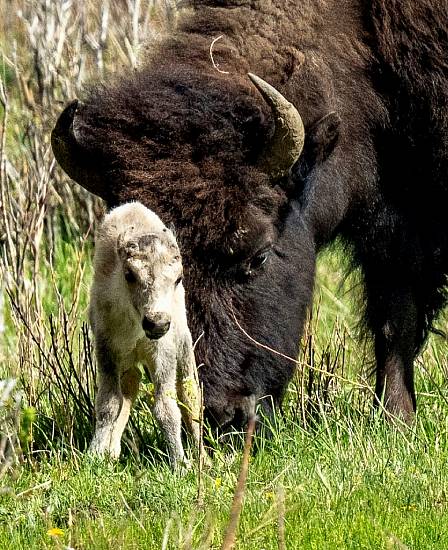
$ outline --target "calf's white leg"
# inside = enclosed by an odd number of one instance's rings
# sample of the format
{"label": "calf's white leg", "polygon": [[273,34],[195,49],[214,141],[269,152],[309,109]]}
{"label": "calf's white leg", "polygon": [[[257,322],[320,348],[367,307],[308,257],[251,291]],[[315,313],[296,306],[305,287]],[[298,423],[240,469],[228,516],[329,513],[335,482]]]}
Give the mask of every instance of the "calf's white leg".
{"label": "calf's white leg", "polygon": [[181,437],[181,428],[182,416],[177,402],[175,357],[164,356],[156,358],[156,366],[152,374],[153,381],[155,388],[153,411],[152,411],[163,433],[167,444],[170,461],[173,468],[188,464],[184,452]]}
{"label": "calf's white leg", "polygon": [[98,389],[95,402],[96,422],[94,435],[88,451],[94,454],[103,455],[108,454],[113,458],[118,458],[121,450],[121,438],[129,417],[132,405],[137,395],[141,376],[139,369],[133,365],[123,372],[115,358],[113,353],[102,341],[101,337],[97,335]]}
{"label": "calf's white leg", "polygon": [[194,354],[191,342],[187,339],[182,345],[178,359],[178,376],[177,387],[181,413],[186,429],[191,436],[199,453],[203,453],[200,430],[201,402],[197,372]]}
{"label": "calf's white leg", "polygon": [[98,389],[95,403],[96,421],[94,435],[88,451],[101,456],[107,454],[114,458],[118,458],[120,450],[116,443],[116,438],[114,438],[114,429],[121,412],[123,403],[123,396],[121,391],[118,372],[116,371],[109,373],[99,371],[98,380]]}
{"label": "calf's white leg", "polygon": [[121,439],[129,418],[130,412],[138,393],[141,377],[141,373],[137,366],[132,366],[121,375],[120,382],[122,397],[122,404],[120,412],[113,426],[111,442],[111,456],[118,457],[121,451]]}

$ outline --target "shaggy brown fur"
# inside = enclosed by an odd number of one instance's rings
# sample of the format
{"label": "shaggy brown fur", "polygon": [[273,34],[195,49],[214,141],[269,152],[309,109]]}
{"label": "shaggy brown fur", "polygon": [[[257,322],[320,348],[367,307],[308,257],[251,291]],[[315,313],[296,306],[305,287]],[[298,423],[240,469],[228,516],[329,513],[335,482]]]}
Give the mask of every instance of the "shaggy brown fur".
{"label": "shaggy brown fur", "polygon": [[[112,204],[138,199],[157,212],[165,222],[174,222],[186,263],[186,285],[191,327],[196,336],[204,332],[198,351],[208,413],[220,423],[245,421],[247,397],[271,395],[277,404],[292,373],[291,365],[253,346],[235,327],[233,311],[251,335],[289,355],[297,354],[297,339],[311,295],[316,250],[339,235],[350,245],[366,276],[367,322],[374,333],[378,366],[376,392],[390,411],[409,417],[415,406],[412,367],[414,357],[444,299],[443,289],[448,269],[448,247],[444,214],[447,196],[448,142],[448,21],[446,4],[435,0],[389,1],[283,0],[196,2],[181,14],[178,31],[155,46],[142,69],[107,86],[91,90],[84,106],[64,112],[52,136],[56,156],[68,173]],[[305,149],[287,179],[275,182],[260,168],[259,159],[273,131],[271,112],[245,74],[250,70],[273,84],[301,113],[306,129]],[[267,263],[247,277],[248,267],[260,261],[262,247],[272,247]],[[220,72],[212,64],[209,51],[212,41],[219,36],[212,53]]]}

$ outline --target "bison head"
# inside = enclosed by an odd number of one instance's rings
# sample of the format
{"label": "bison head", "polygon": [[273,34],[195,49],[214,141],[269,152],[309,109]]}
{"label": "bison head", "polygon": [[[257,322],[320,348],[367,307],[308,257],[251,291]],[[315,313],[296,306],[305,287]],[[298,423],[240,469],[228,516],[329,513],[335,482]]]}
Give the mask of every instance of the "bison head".
{"label": "bison head", "polygon": [[94,90],[83,104],[74,101],[63,111],[53,131],[52,144],[56,158],[69,175],[88,190],[104,198],[110,206],[131,200],[139,200],[157,213],[165,223],[174,224],[183,256],[189,324],[194,339],[199,338],[196,353],[200,378],[204,386],[206,413],[211,422],[221,426],[242,426],[255,399],[267,414],[278,404],[293,373],[300,335],[313,287],[316,245],[313,224],[306,211],[313,198],[307,182],[312,174],[331,152],[337,140],[338,118],[332,114],[311,125],[308,112],[305,128],[297,110],[278,91],[257,76],[232,76],[190,70],[180,66],[142,71],[109,87]]}

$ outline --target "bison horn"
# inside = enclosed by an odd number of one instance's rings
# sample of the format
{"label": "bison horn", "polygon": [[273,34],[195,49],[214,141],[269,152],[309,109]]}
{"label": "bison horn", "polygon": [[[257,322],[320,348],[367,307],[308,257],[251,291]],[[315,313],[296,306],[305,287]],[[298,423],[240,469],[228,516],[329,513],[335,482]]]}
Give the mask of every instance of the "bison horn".
{"label": "bison horn", "polygon": [[271,175],[272,179],[277,179],[287,174],[289,170],[298,159],[303,149],[305,134],[302,118],[297,110],[279,91],[255,74],[249,73],[248,76],[271,108],[275,121],[275,128],[273,136],[265,151],[261,162],[264,170]]}
{"label": "bison horn", "polygon": [[82,103],[76,99],[68,104],[59,117],[51,135],[51,144],[55,158],[64,170],[70,177],[89,191],[106,199],[104,184],[97,175],[96,169],[99,160],[95,158],[82,143],[77,116],[78,110],[82,107]]}

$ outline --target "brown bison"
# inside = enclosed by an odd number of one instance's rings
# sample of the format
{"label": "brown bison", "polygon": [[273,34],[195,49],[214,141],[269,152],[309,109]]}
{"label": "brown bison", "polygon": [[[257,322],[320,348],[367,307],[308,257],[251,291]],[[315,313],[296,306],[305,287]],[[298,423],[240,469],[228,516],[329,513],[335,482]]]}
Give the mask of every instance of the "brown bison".
{"label": "brown bison", "polygon": [[280,402],[294,368],[292,363],[253,343],[237,326],[236,321],[254,339],[289,356],[297,356],[299,337],[312,296],[316,253],[338,236],[365,276],[366,324],[375,338],[377,401],[382,400],[387,410],[408,420],[416,407],[412,363],[446,298],[444,291],[448,269],[447,197],[448,187],[448,4],[439,0],[345,0],[304,0],[296,3],[283,0],[198,0],[180,14],[177,30],[155,45],[142,68],[107,85],[92,89],[83,103],[73,102],[62,113],[52,134],[53,151],[61,166],[76,181],[112,206],[135,199],[142,202],[175,227],[184,259],[189,326],[195,339],[203,334],[196,349],[209,420],[221,426],[244,424],[254,397],[267,414]]}

